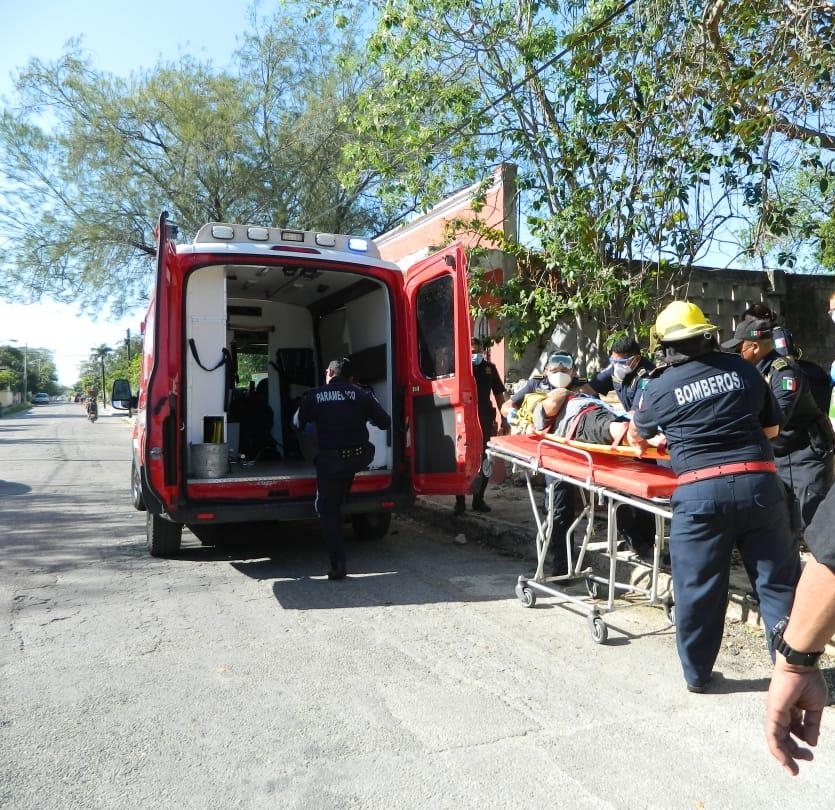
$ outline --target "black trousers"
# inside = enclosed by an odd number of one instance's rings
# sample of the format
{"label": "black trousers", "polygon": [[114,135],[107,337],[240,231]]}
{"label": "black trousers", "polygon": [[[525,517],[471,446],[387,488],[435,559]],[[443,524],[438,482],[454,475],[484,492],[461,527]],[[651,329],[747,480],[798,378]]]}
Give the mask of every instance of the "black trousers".
{"label": "black trousers", "polygon": [[803,530],[811,521],[818,507],[833,484],[833,476],[835,472],[835,461],[832,456],[819,456],[809,446],[775,459],[779,476],[796,500],[799,513],[800,526],[793,526],[793,528]]}
{"label": "black trousers", "polygon": [[486,452],[488,443],[490,439],[495,433],[495,423],[486,423],[481,422],[483,442],[482,447],[482,456],[479,470],[471,483],[470,490],[476,500],[483,499],[484,495],[489,483],[490,478],[489,474],[484,473],[490,470],[491,464]]}
{"label": "black trousers", "polygon": [[352,485],[356,472],[356,464],[339,458],[319,456],[316,461],[317,471],[317,492],[315,504],[316,511],[319,516],[322,535],[329,555],[331,567],[336,571],[344,570],[346,566],[346,558],[344,541],[342,508]]}
{"label": "black trousers", "polygon": [[552,575],[556,576],[568,573],[568,561],[566,541],[567,532],[577,516],[576,503],[577,494],[574,486],[565,482],[560,482],[553,488],[553,498],[554,518],[550,544],[553,551],[553,564]]}

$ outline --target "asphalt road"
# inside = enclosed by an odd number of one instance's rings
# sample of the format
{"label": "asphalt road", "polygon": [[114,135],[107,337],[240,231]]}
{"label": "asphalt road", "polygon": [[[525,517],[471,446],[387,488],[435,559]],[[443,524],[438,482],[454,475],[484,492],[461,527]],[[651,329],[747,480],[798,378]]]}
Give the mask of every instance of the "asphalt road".
{"label": "asphalt road", "polygon": [[128,421],[107,411],[95,425],[86,421],[81,405],[51,405],[0,420],[0,602],[4,616],[0,636],[0,806],[11,808],[510,808],[831,808],[835,799],[835,722],[828,708],[818,757],[793,780],[770,759],[762,738],[763,703],[770,663],[764,650],[739,662],[731,644],[722,649],[718,693],[694,696],[684,689],[673,638],[661,609],[639,606],[608,615],[609,644],[594,645],[583,614],[545,597],[525,610],[512,592],[522,561],[402,516],[386,541],[349,546],[349,581],[327,582],[325,554],[315,527],[237,526],[224,536],[237,544],[231,551],[203,545],[187,531],[182,557],[163,561],[146,555],[143,516],[130,507]]}

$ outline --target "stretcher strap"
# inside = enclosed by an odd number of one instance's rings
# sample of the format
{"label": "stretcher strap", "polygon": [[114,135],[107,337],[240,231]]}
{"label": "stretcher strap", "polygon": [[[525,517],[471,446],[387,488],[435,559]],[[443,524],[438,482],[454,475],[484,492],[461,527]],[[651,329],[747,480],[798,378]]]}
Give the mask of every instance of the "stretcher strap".
{"label": "stretcher strap", "polygon": [[613,440],[610,447],[616,447],[624,443],[624,440],[628,430],[629,425],[629,421],[623,421],[621,422],[612,422],[611,430],[613,434]]}
{"label": "stretcher strap", "polygon": [[595,403],[591,403],[583,408],[569,420],[565,431],[564,438],[571,440],[573,440],[578,429],[581,418],[599,406]]}

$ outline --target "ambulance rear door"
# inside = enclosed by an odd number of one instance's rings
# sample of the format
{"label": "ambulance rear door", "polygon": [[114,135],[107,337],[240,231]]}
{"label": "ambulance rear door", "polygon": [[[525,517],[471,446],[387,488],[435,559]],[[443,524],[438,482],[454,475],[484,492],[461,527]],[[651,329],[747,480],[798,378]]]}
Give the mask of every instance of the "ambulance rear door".
{"label": "ambulance rear door", "polygon": [[407,439],[415,494],[465,494],[481,460],[482,442],[477,410],[476,385],[472,372],[470,321],[467,288],[467,261],[463,246],[457,243],[413,265],[406,273],[405,286],[407,309],[406,337],[408,356],[408,384],[405,404],[408,428]]}
{"label": "ambulance rear door", "polygon": [[151,363],[148,373],[147,404],[144,414],[146,431],[142,463],[151,494],[158,504],[148,503],[149,510],[167,512],[178,503],[184,480],[186,461],[182,444],[183,427],[182,374],[183,360],[182,333],[182,305],[183,283],[171,226],[168,222],[167,212],[163,212],[159,220],[155,305],[149,325],[153,334],[145,334],[147,360]]}

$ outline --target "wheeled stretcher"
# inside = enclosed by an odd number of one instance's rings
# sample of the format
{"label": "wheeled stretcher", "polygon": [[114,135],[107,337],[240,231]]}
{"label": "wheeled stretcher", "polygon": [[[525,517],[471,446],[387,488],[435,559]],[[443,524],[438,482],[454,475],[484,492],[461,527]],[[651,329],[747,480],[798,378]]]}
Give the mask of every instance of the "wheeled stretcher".
{"label": "wheeled stretcher", "polygon": [[[488,458],[504,460],[515,471],[524,473],[531,505],[537,528],[536,542],[537,566],[534,576],[519,576],[515,591],[523,606],[533,607],[538,593],[559,597],[586,610],[592,638],[597,643],[606,643],[608,631],[603,615],[614,610],[616,592],[628,592],[646,596],[645,603],[663,606],[669,622],[673,623],[673,601],[669,593],[660,598],[658,591],[659,573],[667,523],[671,517],[670,498],[676,486],[676,477],[669,468],[616,454],[593,452],[537,436],[514,435],[493,437],[487,447]],[[623,503],[655,515],[655,540],[649,587],[617,582],[618,544],[617,509]],[[583,508],[564,538],[556,538],[556,542],[565,542],[569,566],[567,575],[545,577],[544,572],[554,525],[554,489],[561,481],[577,487],[582,496]],[[601,576],[586,564],[586,555],[594,536],[594,520],[598,505],[606,509],[606,553],[609,563],[608,577]],[[545,503],[544,518],[539,506],[533,484],[535,475],[543,475],[545,482]],[[587,597],[571,594],[560,588],[582,581],[586,583]],[[587,521],[583,539],[575,555],[573,536],[584,517]],[[600,584],[608,587],[606,603],[597,599]]]}

